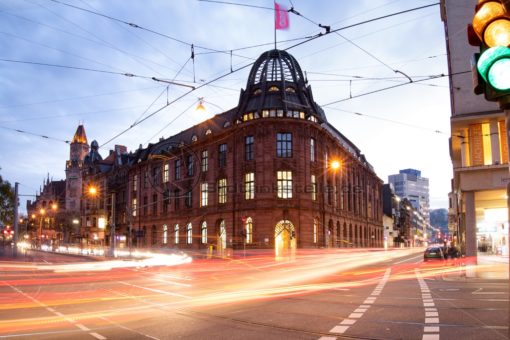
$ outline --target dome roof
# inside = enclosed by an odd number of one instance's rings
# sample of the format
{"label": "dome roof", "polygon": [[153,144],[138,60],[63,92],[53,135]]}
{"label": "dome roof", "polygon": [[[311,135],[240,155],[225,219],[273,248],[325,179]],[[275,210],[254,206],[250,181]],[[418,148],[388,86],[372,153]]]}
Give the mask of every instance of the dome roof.
{"label": "dome roof", "polygon": [[262,117],[265,110],[280,110],[278,117],[295,117],[308,118],[313,117],[320,122],[327,122],[326,118],[322,109],[314,102],[311,88],[307,85],[307,81],[296,59],[286,51],[274,49],[263,53],[255,62],[250,72],[245,90],[241,91],[238,109],[238,119],[242,119],[243,115],[250,114]]}

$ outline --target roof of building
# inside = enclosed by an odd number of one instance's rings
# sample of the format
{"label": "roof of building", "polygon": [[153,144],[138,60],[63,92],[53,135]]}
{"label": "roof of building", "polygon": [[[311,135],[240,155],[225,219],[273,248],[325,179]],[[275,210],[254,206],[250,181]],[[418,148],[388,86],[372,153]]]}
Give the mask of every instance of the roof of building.
{"label": "roof of building", "polygon": [[80,124],[77,129],[73,137],[72,142],[73,143],[77,143],[88,144],[88,143],[84,127],[82,124]]}
{"label": "roof of building", "polygon": [[286,51],[274,49],[263,53],[255,62],[250,72],[245,90],[241,90],[238,108],[238,112],[236,118],[240,119],[244,114],[256,112],[260,113],[264,110],[276,109],[286,112],[291,111],[301,111],[305,112],[305,118],[313,116],[320,122],[328,122],[323,110],[315,103],[311,89],[296,59]]}

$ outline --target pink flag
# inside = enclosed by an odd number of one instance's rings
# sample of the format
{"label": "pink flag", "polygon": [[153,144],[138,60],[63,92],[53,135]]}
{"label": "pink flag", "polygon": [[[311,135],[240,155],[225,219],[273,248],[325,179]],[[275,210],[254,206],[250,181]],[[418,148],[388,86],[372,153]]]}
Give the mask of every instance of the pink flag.
{"label": "pink flag", "polygon": [[275,29],[277,29],[284,30],[289,28],[289,21],[288,12],[285,6],[275,2]]}

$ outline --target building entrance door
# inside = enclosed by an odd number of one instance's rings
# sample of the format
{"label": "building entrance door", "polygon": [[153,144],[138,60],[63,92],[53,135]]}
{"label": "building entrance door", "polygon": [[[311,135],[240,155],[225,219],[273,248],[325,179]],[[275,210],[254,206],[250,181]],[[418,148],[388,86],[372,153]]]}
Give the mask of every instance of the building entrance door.
{"label": "building entrance door", "polygon": [[222,258],[225,254],[226,244],[226,228],[225,221],[221,219],[219,226],[217,230],[217,246],[216,244],[217,250],[217,256]]}
{"label": "building entrance door", "polygon": [[288,220],[281,220],[276,224],[275,229],[275,258],[278,259],[292,258],[295,256],[296,242],[296,236],[295,229],[292,223]]}

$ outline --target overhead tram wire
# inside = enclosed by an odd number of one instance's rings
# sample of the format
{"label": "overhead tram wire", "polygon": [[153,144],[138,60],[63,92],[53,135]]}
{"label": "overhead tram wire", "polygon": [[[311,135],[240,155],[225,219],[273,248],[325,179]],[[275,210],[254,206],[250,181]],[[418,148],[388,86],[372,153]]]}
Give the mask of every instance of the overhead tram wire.
{"label": "overhead tram wire", "polygon": [[[156,77],[145,76],[129,73],[118,72],[105,70],[94,69],[82,67],[63,65],[45,63],[28,61],[17,60],[0,58],[0,61],[33,65],[61,68],[77,70],[109,74],[126,76],[127,77],[134,78],[149,79],[158,82],[164,81]],[[193,87],[193,86],[186,84],[176,82],[172,82],[164,80],[166,83],[170,83],[174,85],[182,86],[187,87]]]}
{"label": "overhead tram wire", "polygon": [[64,30],[60,29],[56,27],[39,22],[13,13],[8,12],[4,10],[0,9],[0,13],[4,13],[5,14],[28,22],[48,28],[56,31],[62,33],[87,41],[92,43],[97,44],[124,54],[130,56],[130,57],[139,59],[149,63],[154,64],[160,67],[166,68],[172,71],[175,71],[164,64],[159,63],[141,56],[138,56],[123,50],[113,47],[112,45],[105,42],[94,40],[81,35]]}
{"label": "overhead tram wire", "polygon": [[[103,146],[109,143],[134,127],[138,125],[179,100],[194,91],[217,81],[231,74],[253,65],[254,63],[252,62],[230,72],[223,74],[192,89],[186,92],[144,118],[120,132],[102,145]],[[22,61],[0,58],[0,61],[20,63],[56,67],[112,74],[121,75],[129,77],[137,77],[147,79],[152,79],[152,77],[141,76],[129,73],[123,73],[110,71],[60,65],[44,63]],[[339,31],[358,26],[364,24],[406,13],[419,10],[440,4],[436,3],[397,12],[346,26],[330,31],[330,33]],[[65,3],[55,0],[51,0],[51,1],[82,10],[130,25],[131,26],[141,28],[137,25],[128,23],[118,19]],[[299,43],[292,45],[284,50],[288,50],[312,41],[325,35],[322,32]],[[178,41],[184,44],[191,46],[189,43],[167,36],[167,38]],[[392,88],[409,84],[405,83],[390,87]],[[325,105],[330,105],[344,100],[337,101]],[[165,36],[160,33],[154,32],[153,33]],[[373,91],[372,93],[378,92],[382,90]],[[364,96],[371,93],[363,94]],[[203,47],[196,46],[196,47],[203,48]]]}
{"label": "overhead tram wire", "polygon": [[[228,53],[219,50],[203,46],[190,43],[180,39],[156,31],[139,25],[135,23],[128,22],[124,20],[120,19],[104,14],[84,8],[67,3],[57,0],[50,0],[50,1],[82,11],[87,12],[91,14],[99,16],[118,22],[122,23],[131,27],[146,31],[151,33],[171,40],[191,47],[192,45],[196,48],[221,53],[227,54]],[[235,56],[242,58],[251,59],[251,58],[241,55],[236,54]]]}
{"label": "overhead tram wire", "polygon": [[3,126],[0,125],[0,128],[13,131],[20,133],[26,134],[30,135],[35,136],[46,139],[51,140],[63,142],[67,144],[70,144],[70,141],[48,136],[27,131],[26,131],[19,129],[11,128]]}
{"label": "overhead tram wire", "polygon": [[436,133],[437,134],[445,134],[445,133],[439,130],[425,127],[404,122],[390,119],[382,117],[366,114],[354,111],[346,110],[334,107],[329,107],[329,109],[353,114],[354,115],[374,119],[391,123],[405,126],[418,129],[425,130]]}
{"label": "overhead tram wire", "polygon": [[[107,41],[100,36],[84,28],[78,24],[74,21],[72,21],[48,8],[39,3],[35,4],[44,9],[62,20],[67,22],[73,26],[85,32],[100,41],[111,47],[119,52],[123,53],[125,52],[111,43]],[[124,53],[127,55],[136,62],[147,68],[153,72],[161,74],[158,70],[154,69],[153,67],[142,62],[136,57],[127,53]],[[30,3],[32,2],[25,0]]]}
{"label": "overhead tram wire", "polygon": [[373,91],[367,92],[357,95],[352,96],[342,99],[334,101],[324,104],[320,105],[323,107],[327,107],[334,104],[365,96],[368,95],[384,91],[399,87],[416,83],[431,80],[437,79],[449,76],[457,75],[462,74],[471,73],[470,69],[469,71],[455,72],[457,73],[447,74],[442,74],[418,80],[413,81],[412,83],[408,82],[402,83],[384,88],[378,89]]}
{"label": "overhead tram wire", "polygon": [[[158,113],[169,106],[193,92],[201,88],[239,71],[251,66],[255,63],[253,62],[250,63],[229,72],[221,75],[189,91],[176,98],[144,118],[135,124],[123,130],[101,145],[101,147],[109,143],[120,136]],[[367,20],[336,29],[330,32],[335,32],[358,26],[364,24],[384,19],[398,15],[411,12],[438,5],[440,3],[435,3],[427,5],[413,8],[393,13],[379,17]],[[325,34],[320,33],[315,36],[309,38],[302,42],[293,45],[285,49],[285,51],[304,44],[321,37]],[[409,82],[391,87],[392,88],[410,84]],[[328,104],[329,105],[336,103],[336,101]],[[382,91],[382,89],[374,92]],[[57,0],[51,0],[57,2]],[[339,102],[345,100],[340,100]],[[363,95],[370,94],[368,93]]]}

